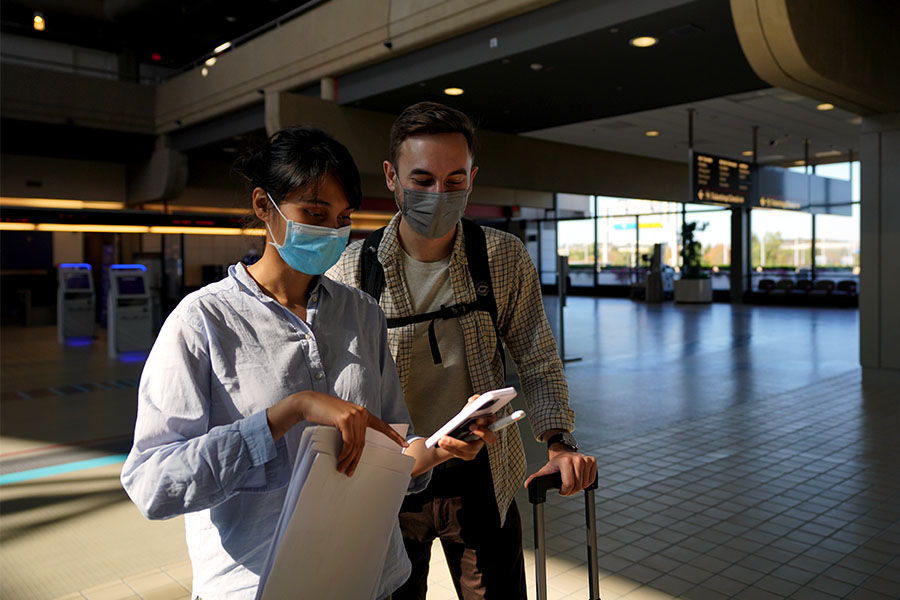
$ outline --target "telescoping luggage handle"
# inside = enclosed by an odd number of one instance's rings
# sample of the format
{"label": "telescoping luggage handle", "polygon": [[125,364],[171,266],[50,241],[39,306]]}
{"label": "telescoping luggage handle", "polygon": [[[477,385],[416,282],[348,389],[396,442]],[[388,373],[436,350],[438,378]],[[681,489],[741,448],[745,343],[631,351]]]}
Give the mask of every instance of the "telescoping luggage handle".
{"label": "telescoping luggage handle", "polygon": [[[560,489],[562,485],[561,475],[557,472],[536,478],[528,485],[529,501],[534,507],[535,556],[537,600],[547,600],[546,550],[543,505],[546,501],[547,491],[553,489]],[[599,590],[596,537],[596,518],[594,500],[594,491],[599,486],[596,477],[594,482],[584,490],[586,527],[587,531],[587,554],[590,600],[600,600]]]}

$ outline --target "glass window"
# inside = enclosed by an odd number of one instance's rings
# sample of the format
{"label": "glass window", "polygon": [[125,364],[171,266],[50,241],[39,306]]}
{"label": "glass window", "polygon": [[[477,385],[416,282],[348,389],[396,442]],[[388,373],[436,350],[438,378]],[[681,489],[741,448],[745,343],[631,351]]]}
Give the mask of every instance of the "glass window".
{"label": "glass window", "polygon": [[539,242],[540,254],[538,264],[541,285],[556,285],[556,258],[557,254],[556,225],[553,221],[541,221],[539,231]]}
{"label": "glass window", "polygon": [[695,231],[695,239],[701,243],[701,266],[707,270],[712,280],[713,289],[725,290],[730,289],[731,220],[731,211],[725,208],[711,208],[706,206],[699,210],[697,205],[687,204],[687,222],[696,222],[700,224]]}
{"label": "glass window", "polygon": [[812,215],[808,213],[782,210],[764,209],[754,209],[751,214],[751,266],[754,271],[752,279],[753,289],[757,289],[760,279],[789,279],[794,280],[811,278],[811,255]]}
{"label": "glass window", "polygon": [[563,220],[558,222],[558,249],[560,254],[567,255],[570,269],[570,277],[572,286],[590,287],[594,286],[595,247],[593,219],[579,219],[577,220]]}
{"label": "glass window", "polygon": [[597,219],[598,272],[597,276],[598,284],[603,285],[624,285],[631,282],[632,270],[636,265],[636,259],[637,223],[635,217],[606,217]]}

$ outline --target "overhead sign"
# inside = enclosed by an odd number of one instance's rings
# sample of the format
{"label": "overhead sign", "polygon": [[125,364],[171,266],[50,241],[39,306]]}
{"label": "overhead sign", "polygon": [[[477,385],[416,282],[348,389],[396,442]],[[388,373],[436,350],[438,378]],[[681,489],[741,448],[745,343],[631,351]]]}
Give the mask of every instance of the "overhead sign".
{"label": "overhead sign", "polygon": [[753,169],[750,163],[702,153],[694,153],[693,158],[693,198],[696,202],[737,205],[748,205],[752,199]]}
{"label": "overhead sign", "polygon": [[851,215],[851,187],[849,181],[827,178],[772,166],[758,166],[750,163],[704,153],[692,153],[692,202],[779,209],[843,215]]}
{"label": "overhead sign", "polygon": [[787,169],[770,166],[763,166],[758,169],[758,196],[757,205],[764,208],[772,208],[851,216],[851,186],[849,181],[824,177],[791,171]]}

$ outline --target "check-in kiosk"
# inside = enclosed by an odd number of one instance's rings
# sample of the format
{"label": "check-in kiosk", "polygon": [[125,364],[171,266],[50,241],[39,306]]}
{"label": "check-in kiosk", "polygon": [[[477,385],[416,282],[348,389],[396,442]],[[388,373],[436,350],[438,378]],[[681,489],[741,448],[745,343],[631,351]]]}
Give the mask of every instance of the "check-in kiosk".
{"label": "check-in kiosk", "polygon": [[146,266],[139,264],[115,264],[110,267],[107,319],[108,345],[108,355],[114,358],[123,353],[149,350],[153,344],[152,304]]}
{"label": "check-in kiosk", "polygon": [[62,263],[59,267],[58,275],[57,312],[58,339],[60,343],[81,343],[88,344],[92,340],[95,329],[95,292],[91,265],[86,263]]}

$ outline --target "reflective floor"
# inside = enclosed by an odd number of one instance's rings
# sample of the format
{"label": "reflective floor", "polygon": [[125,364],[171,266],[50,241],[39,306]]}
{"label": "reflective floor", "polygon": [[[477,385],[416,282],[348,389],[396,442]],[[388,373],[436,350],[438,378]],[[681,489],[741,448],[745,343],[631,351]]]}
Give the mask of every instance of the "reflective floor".
{"label": "reflective floor", "polygon": [[[858,364],[858,315],[855,310],[762,307],[651,305],[618,299],[570,298],[564,314],[567,369],[582,447],[599,458],[601,484],[596,496],[601,598],[623,598],[760,598],[899,598],[900,587],[900,390],[861,385]],[[140,355],[109,361],[103,339],[84,347],[60,347],[51,328],[1,329],[0,337],[0,598],[189,598],[190,578],[181,519],[155,523],[144,520],[121,491],[117,477],[135,415],[135,389],[142,365]],[[549,598],[588,598],[581,498],[550,497],[546,510]],[[430,600],[456,597],[436,548],[428,596]],[[520,494],[527,549],[532,545],[530,505]],[[527,452],[532,467],[541,463],[543,448],[529,441]],[[546,311],[558,331],[558,306],[550,297]],[[534,599],[532,557],[526,552],[529,585]]]}

